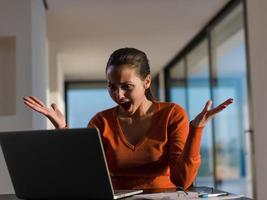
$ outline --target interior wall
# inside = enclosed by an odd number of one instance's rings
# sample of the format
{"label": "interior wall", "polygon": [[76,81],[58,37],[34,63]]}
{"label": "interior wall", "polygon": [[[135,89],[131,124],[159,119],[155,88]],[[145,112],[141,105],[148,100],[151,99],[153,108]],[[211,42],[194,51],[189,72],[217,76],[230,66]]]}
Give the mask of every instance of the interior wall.
{"label": "interior wall", "polygon": [[256,193],[255,199],[266,199],[266,195],[267,175],[266,171],[267,161],[267,148],[265,148],[267,140],[266,122],[267,118],[267,108],[266,104],[267,100],[267,82],[266,77],[267,73],[267,69],[266,65],[267,61],[266,51],[267,45],[267,24],[266,15],[267,5],[267,1],[263,0],[259,0],[253,1],[247,0],[246,3],[247,4],[246,8],[247,16],[249,55],[249,66],[251,83],[252,111],[253,128],[254,132],[253,134],[254,146],[254,156],[255,166],[254,164],[255,182],[254,188]]}
{"label": "interior wall", "polygon": [[0,77],[0,94],[4,94],[0,96],[0,116],[13,115],[16,113],[16,84],[16,40],[15,36],[0,36],[0,72],[1,70]]}
{"label": "interior wall", "polygon": [[[25,107],[22,100],[23,96],[35,95],[42,98],[46,104],[45,98],[47,84],[43,85],[48,82],[47,65],[47,57],[45,57],[46,47],[45,43],[46,41],[45,32],[46,34],[45,25],[45,14],[42,0],[9,0],[7,1],[0,1],[0,36],[15,36],[16,40],[16,71],[14,75],[16,82],[16,95],[15,99],[16,105],[15,113],[12,115],[0,115],[0,131],[28,130],[35,129],[41,129],[46,128],[46,119],[40,117],[34,114],[29,109]],[[10,193],[14,193],[14,189],[13,189],[3,156],[2,150],[0,147],[0,194]],[[0,95],[5,95],[4,93]]]}

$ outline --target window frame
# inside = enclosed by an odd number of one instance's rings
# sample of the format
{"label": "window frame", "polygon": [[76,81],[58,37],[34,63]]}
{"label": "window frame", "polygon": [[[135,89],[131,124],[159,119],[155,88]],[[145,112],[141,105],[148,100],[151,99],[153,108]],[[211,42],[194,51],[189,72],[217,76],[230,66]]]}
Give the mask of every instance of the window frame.
{"label": "window frame", "polygon": [[[243,10],[244,32],[245,52],[246,72],[247,70],[246,77],[247,83],[248,109],[249,113],[252,113],[251,90],[251,82],[250,73],[251,69],[250,65],[249,56],[247,17],[246,0],[230,0],[198,33],[193,38],[193,39],[188,42],[183,49],[178,52],[169,62],[164,68],[164,77],[165,93],[165,97],[166,101],[171,101],[170,89],[171,83],[170,71],[173,66],[174,68],[176,64],[182,60],[184,60],[185,66],[185,72],[187,75],[188,65],[186,57],[189,53],[198,45],[205,39],[207,39],[208,43],[209,68],[210,78],[210,87],[214,87],[217,81],[212,77],[214,67],[212,62],[211,39],[211,33],[214,28],[222,21],[236,8],[242,3]],[[252,192],[255,197],[255,171],[254,164],[255,166],[254,157],[252,153]],[[252,152],[254,151],[253,136],[253,125],[251,117],[249,120],[249,127],[250,127],[248,131],[251,135],[252,148]],[[214,157],[213,160],[214,169],[216,169],[216,157]],[[212,124],[213,134],[214,136],[214,132],[215,126],[213,121]],[[213,147],[213,156],[216,156],[215,148]],[[216,170],[212,170],[214,171],[214,180],[216,180]],[[213,135],[213,145],[215,144],[215,138]],[[211,89],[211,97],[213,100],[213,93]],[[214,185],[216,188],[218,184],[215,181]],[[188,88],[186,80],[185,88]]]}

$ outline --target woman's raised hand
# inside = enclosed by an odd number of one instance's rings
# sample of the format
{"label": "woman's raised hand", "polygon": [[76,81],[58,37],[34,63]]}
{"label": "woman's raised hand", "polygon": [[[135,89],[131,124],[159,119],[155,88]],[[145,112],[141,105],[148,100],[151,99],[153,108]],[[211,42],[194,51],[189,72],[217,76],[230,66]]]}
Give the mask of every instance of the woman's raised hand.
{"label": "woman's raised hand", "polygon": [[215,115],[223,110],[229,105],[234,102],[232,98],[230,98],[218,106],[210,110],[212,103],[212,101],[211,100],[207,101],[207,102],[204,108],[201,113],[200,113],[196,116],[194,120],[191,121],[191,124],[195,127],[204,127],[210,119],[212,119]]}
{"label": "woman's raised hand", "polygon": [[64,128],[66,127],[66,123],[65,118],[61,111],[58,108],[56,104],[51,104],[51,108],[48,107],[44,105],[44,103],[35,97],[33,96],[29,96],[27,97],[23,97],[24,103],[26,105],[32,109],[42,114],[48,118],[56,128]]}

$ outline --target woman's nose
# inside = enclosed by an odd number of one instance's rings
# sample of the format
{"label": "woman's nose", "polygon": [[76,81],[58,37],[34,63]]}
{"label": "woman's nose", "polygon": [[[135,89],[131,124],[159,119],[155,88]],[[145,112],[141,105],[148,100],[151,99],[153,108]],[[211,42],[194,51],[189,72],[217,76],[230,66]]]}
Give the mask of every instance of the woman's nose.
{"label": "woman's nose", "polygon": [[116,92],[118,100],[119,99],[123,99],[121,98],[125,97],[125,93],[124,90],[123,90],[120,88],[118,88]]}

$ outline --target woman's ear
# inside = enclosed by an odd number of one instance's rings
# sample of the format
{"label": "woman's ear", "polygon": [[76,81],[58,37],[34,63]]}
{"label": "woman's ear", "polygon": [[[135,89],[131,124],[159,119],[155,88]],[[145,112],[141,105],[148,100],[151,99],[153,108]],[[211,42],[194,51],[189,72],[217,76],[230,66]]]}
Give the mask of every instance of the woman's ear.
{"label": "woman's ear", "polygon": [[144,88],[147,89],[149,88],[151,84],[151,80],[152,78],[150,74],[148,74],[144,80]]}

